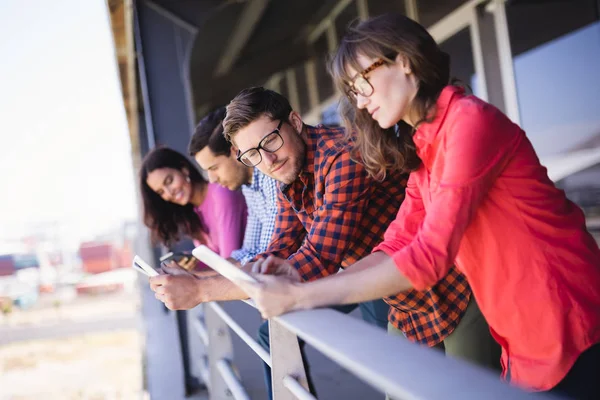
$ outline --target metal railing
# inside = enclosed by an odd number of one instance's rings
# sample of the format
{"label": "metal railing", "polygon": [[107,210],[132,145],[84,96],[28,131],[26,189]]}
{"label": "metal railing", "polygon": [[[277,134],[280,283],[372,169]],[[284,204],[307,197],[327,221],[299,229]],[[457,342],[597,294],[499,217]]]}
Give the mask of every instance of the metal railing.
{"label": "metal railing", "polygon": [[[525,392],[501,382],[498,375],[463,361],[444,356],[441,352],[431,350],[391,335],[360,320],[329,309],[295,312],[269,320],[271,355],[266,352],[218,303],[206,303],[203,308],[200,319],[195,322],[195,329],[207,349],[207,359],[204,364],[205,371],[202,376],[208,387],[210,400],[233,399],[250,399],[232,365],[233,349],[230,332],[234,332],[265,362],[271,367],[274,400],[290,399],[315,400],[308,390],[307,380],[298,342],[299,337],[332,360],[376,389],[395,399],[462,399],[540,399],[540,395]],[[252,301],[247,301],[248,306],[253,306]]]}

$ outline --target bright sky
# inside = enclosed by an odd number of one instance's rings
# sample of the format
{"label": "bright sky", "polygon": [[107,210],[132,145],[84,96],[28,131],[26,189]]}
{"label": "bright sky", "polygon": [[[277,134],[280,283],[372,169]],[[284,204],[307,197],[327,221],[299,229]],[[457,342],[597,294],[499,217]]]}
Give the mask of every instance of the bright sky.
{"label": "bright sky", "polygon": [[529,51],[515,59],[515,74],[521,114],[521,123],[531,140],[539,155],[544,156],[560,153],[571,149],[600,134],[600,109],[598,101],[600,86],[600,22],[595,22]]}
{"label": "bright sky", "polygon": [[135,200],[129,138],[107,8],[105,0],[1,0],[0,5],[0,151],[0,237],[18,233],[30,223],[52,221],[66,222],[71,228],[72,234],[85,238],[115,227],[123,219],[136,219]]}

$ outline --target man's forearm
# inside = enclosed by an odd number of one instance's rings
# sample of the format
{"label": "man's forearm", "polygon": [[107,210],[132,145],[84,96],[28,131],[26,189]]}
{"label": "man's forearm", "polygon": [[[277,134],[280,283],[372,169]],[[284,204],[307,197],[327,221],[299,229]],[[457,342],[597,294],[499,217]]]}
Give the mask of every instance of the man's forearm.
{"label": "man's forearm", "polygon": [[240,288],[232,282],[220,275],[218,275],[198,280],[198,291],[201,304],[202,303],[213,301],[246,300],[250,297]]}
{"label": "man's forearm", "polygon": [[381,252],[370,255],[349,267],[343,272],[307,283],[299,284],[297,288],[299,291],[297,304],[299,309],[313,308],[337,304],[350,304],[373,300],[399,293],[412,287],[409,281],[398,271],[390,257]]}

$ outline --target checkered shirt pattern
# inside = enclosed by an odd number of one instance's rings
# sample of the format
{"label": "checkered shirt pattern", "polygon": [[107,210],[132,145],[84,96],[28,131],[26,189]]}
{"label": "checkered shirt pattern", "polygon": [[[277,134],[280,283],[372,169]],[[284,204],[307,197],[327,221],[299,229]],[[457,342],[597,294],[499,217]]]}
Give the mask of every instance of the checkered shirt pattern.
{"label": "checkered shirt pattern", "polygon": [[431,347],[443,341],[457,326],[468,305],[472,293],[465,277],[453,266],[447,276],[434,286],[424,291],[409,290],[398,295],[388,297],[383,299],[391,306],[388,315],[389,322],[395,327],[403,331],[408,339]]}
{"label": "checkered shirt pattern", "polygon": [[[344,131],[340,128],[314,127],[306,126],[306,161],[300,176],[289,185],[279,184],[278,209],[273,237],[267,251],[256,258],[262,258],[272,255],[288,259],[306,282],[338,272],[339,267],[347,267],[370,254],[374,247],[383,240],[385,231],[395,217],[404,196],[407,176],[399,173],[389,173],[383,182],[369,178],[364,166],[351,160],[349,151],[351,146],[344,138]],[[456,326],[469,301],[470,291],[463,276],[453,269],[448,277],[426,292],[408,291],[385,300],[391,305],[389,317],[393,325],[404,331],[409,339],[432,346],[442,341]]]}
{"label": "checkered shirt pattern", "polygon": [[242,248],[236,250],[231,253],[231,257],[238,261],[243,265],[261,253],[267,250],[275,225],[275,219],[277,212],[277,182],[273,179],[254,168],[251,184],[243,185],[241,189],[247,205],[248,216]]}

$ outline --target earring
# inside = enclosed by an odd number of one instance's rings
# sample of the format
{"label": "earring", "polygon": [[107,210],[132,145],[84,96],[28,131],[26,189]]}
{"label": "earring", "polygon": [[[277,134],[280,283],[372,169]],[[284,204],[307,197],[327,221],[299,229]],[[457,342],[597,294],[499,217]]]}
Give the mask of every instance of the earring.
{"label": "earring", "polygon": [[191,182],[191,180],[189,176],[186,176],[185,180],[187,181],[185,182],[189,182],[187,183]]}

